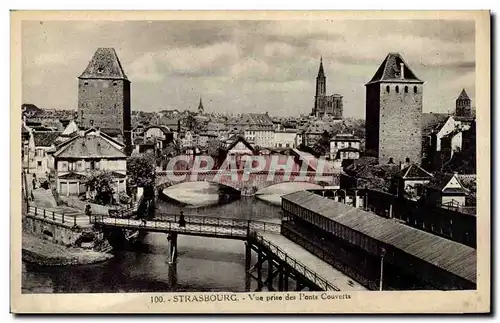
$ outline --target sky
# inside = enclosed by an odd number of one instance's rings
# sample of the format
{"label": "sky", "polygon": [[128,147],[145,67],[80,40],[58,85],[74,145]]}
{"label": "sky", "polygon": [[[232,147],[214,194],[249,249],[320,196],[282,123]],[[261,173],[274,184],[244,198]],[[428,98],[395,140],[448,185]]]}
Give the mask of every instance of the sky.
{"label": "sky", "polygon": [[118,21],[24,21],[22,25],[22,103],[32,103],[43,109],[65,109],[76,110],[78,77],[85,69],[96,49],[100,47],[114,47],[126,74],[131,81],[132,110],[157,111],[166,109],[195,110],[201,96],[206,111],[237,114],[249,112],[268,113],[273,116],[309,114],[314,104],[315,80],[322,55],[327,82],[327,94],[341,94],[344,101],[344,117],[365,118],[365,86],[389,52],[399,52],[416,75],[424,82],[423,112],[445,112],[453,110],[460,91],[465,88],[475,106],[475,34],[473,21],[445,20],[298,20],[294,21]]}

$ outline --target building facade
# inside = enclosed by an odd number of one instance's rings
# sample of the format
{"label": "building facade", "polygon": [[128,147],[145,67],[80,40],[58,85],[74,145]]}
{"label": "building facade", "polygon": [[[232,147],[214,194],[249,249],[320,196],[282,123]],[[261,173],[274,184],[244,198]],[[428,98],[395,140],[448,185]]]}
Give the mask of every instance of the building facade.
{"label": "building facade", "polygon": [[413,162],[420,163],[422,155],[421,123],[422,115],[423,86],[424,82],[418,79],[399,53],[389,53],[371,80],[366,85],[366,151],[369,151],[377,157],[380,163],[387,163],[391,161],[395,163],[404,162],[408,157]]}
{"label": "building facade", "polygon": [[274,143],[273,147],[276,148],[296,148],[297,146],[297,131],[294,129],[282,129],[284,130],[276,131],[274,133]]}
{"label": "building facade", "polygon": [[122,137],[126,147],[131,148],[131,119],[130,82],[125,73],[114,49],[112,48],[98,48],[84,72],[78,78],[78,120],[81,127],[86,128],[95,127],[112,136],[120,136]]}
{"label": "building facade", "polygon": [[87,192],[86,179],[95,172],[104,171],[109,171],[113,179],[114,193],[126,192],[126,167],[127,155],[123,152],[124,148],[123,144],[113,139],[107,135],[95,129],[90,129],[86,131],[82,131],[76,136],[58,146],[58,150],[53,154],[54,158],[56,182],[56,190],[61,196],[79,195]]}
{"label": "building facade", "polygon": [[[352,159],[359,159],[360,148],[360,144],[361,140],[352,134],[338,134],[330,139],[330,159],[350,159],[352,158],[344,158],[345,156],[349,157],[353,157]],[[342,154],[338,155],[337,153],[342,149]]]}
{"label": "building facade", "polygon": [[326,78],[323,66],[322,59],[321,57],[320,64],[318,74],[316,80],[316,91],[315,96],[314,107],[311,114],[312,115],[318,118],[323,118],[324,116],[328,116],[340,119],[342,119],[343,115],[343,106],[342,97],[340,94],[326,95]]}

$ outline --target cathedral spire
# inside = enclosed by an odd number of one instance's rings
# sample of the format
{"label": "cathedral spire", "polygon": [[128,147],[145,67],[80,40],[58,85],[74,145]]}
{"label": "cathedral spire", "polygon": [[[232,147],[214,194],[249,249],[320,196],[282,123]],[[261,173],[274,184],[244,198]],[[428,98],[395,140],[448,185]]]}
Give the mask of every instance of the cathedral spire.
{"label": "cathedral spire", "polygon": [[324,73],[322,58],[322,55],[320,58],[320,64],[319,68],[318,77],[323,77],[325,76]]}
{"label": "cathedral spire", "polygon": [[198,111],[199,113],[203,113],[204,112],[204,108],[202,103],[202,99],[200,95],[200,100],[198,108]]}

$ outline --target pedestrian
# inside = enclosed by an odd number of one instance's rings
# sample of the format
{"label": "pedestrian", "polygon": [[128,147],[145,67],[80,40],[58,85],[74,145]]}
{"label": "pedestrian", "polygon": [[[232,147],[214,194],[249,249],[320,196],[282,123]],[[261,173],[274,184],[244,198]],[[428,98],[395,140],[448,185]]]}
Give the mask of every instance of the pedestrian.
{"label": "pedestrian", "polygon": [[36,189],[36,184],[35,186],[36,182],[34,177],[32,180],[33,190]]}
{"label": "pedestrian", "polygon": [[88,203],[85,208],[85,213],[89,218],[89,223],[91,220],[91,207]]}
{"label": "pedestrian", "polygon": [[180,214],[179,223],[179,227],[185,227],[186,225],[186,223],[183,211],[181,211]]}
{"label": "pedestrian", "polygon": [[146,226],[147,222],[145,218],[142,218],[141,220],[141,224],[142,226]]}

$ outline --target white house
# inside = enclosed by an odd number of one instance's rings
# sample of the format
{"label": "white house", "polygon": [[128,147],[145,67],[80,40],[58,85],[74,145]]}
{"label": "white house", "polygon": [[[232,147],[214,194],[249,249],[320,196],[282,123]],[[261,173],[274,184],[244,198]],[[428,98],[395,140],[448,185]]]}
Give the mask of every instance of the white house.
{"label": "white house", "polygon": [[284,130],[275,131],[274,134],[274,142],[273,147],[276,148],[296,148],[297,146],[297,133],[295,129],[282,129]]}
{"label": "white house", "polygon": [[353,135],[354,134],[338,134],[330,139],[330,157],[333,161],[333,159],[359,159],[359,155],[360,147],[361,140]]}
{"label": "white house", "polygon": [[113,139],[109,136],[95,129],[90,129],[86,131],[80,131],[78,135],[63,143],[57,147],[57,151],[53,154],[56,174],[56,188],[59,194],[64,196],[84,194],[87,190],[85,183],[86,179],[94,172],[106,170],[110,172],[114,180],[114,187],[115,193],[126,191],[126,167],[127,155],[123,152],[124,144]]}
{"label": "white house", "polygon": [[28,173],[36,174],[37,178],[45,178],[54,167],[53,160],[51,153],[55,151],[56,144],[64,139],[61,136],[61,132],[53,131],[30,131],[29,136],[27,149],[27,153],[24,154],[24,166]]}

